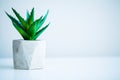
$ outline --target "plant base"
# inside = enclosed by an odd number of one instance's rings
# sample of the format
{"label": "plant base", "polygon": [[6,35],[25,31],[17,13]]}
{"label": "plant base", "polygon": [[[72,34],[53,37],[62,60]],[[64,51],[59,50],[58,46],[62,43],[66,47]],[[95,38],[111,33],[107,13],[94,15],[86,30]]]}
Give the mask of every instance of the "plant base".
{"label": "plant base", "polygon": [[36,41],[22,40],[13,40],[13,56],[14,68],[17,69],[27,69],[25,70],[34,69],[40,69],[44,67],[45,61],[45,48],[46,44],[45,46],[45,41]]}

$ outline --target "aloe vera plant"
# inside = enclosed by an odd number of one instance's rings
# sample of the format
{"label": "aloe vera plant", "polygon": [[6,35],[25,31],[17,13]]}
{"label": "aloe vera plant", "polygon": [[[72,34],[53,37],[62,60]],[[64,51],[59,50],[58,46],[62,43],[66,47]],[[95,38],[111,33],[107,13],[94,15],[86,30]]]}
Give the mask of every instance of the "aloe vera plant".
{"label": "aloe vera plant", "polygon": [[50,23],[43,27],[42,26],[46,20],[47,16],[48,16],[49,10],[47,12],[45,15],[46,16],[42,16],[36,20],[34,20],[34,7],[30,13],[27,11],[27,19],[26,20],[22,17],[21,16],[16,10],[12,8],[12,10],[18,19],[16,19],[12,16],[6,12],[7,16],[11,19],[13,25],[21,35],[22,36],[24,40],[36,40],[46,29],[49,25]]}

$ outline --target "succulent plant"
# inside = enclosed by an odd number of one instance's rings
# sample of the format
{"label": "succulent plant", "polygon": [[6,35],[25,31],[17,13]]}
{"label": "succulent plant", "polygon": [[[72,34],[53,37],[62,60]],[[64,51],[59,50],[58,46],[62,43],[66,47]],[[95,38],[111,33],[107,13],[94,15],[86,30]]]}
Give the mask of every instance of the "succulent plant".
{"label": "succulent plant", "polygon": [[12,16],[6,12],[7,16],[11,19],[13,25],[21,35],[22,36],[24,40],[36,40],[46,29],[49,25],[50,23],[43,27],[42,26],[46,20],[47,16],[48,16],[49,10],[47,12],[44,16],[42,16],[36,20],[34,20],[34,7],[30,13],[27,11],[27,19],[26,20],[22,17],[21,16],[16,10],[12,8],[12,10],[18,19],[19,20],[16,19]]}

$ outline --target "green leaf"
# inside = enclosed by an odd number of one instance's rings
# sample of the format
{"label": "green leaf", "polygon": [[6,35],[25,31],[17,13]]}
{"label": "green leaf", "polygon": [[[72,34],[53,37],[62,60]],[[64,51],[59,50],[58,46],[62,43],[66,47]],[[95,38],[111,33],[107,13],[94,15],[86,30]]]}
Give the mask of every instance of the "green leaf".
{"label": "green leaf", "polygon": [[14,22],[12,22],[14,26],[24,39],[25,40],[29,40],[29,35],[21,28]]}
{"label": "green leaf", "polygon": [[27,9],[26,16],[26,20],[28,24],[28,20],[30,15],[28,10]]}
{"label": "green leaf", "polygon": [[16,16],[19,20],[23,26],[26,30],[29,28],[28,24],[26,22],[15,9],[12,8],[12,9]]}
{"label": "green leaf", "polygon": [[30,29],[29,27],[28,33],[29,35],[34,36],[37,31],[37,27],[38,27],[41,20],[42,20],[42,15],[41,17],[31,24]]}
{"label": "green leaf", "polygon": [[16,23],[16,25],[17,25],[24,30],[24,27],[18,22],[20,21],[18,21],[6,12],[7,16],[11,19],[12,22]]}
{"label": "green leaf", "polygon": [[36,40],[46,29],[49,25],[50,23],[44,27],[37,32],[36,34],[32,39],[32,40]]}
{"label": "green leaf", "polygon": [[24,39],[27,40],[29,39],[29,35],[25,32],[21,24],[14,18],[6,12],[7,15],[11,20],[14,26]]}
{"label": "green leaf", "polygon": [[42,16],[32,24],[28,31],[28,33],[32,36],[34,36],[37,31],[41,28],[46,19],[49,12],[49,9],[43,18]]}
{"label": "green leaf", "polygon": [[36,28],[38,31],[44,23],[48,15],[49,11],[49,9],[41,21],[39,21],[39,23],[37,27]]}
{"label": "green leaf", "polygon": [[33,8],[28,18],[28,22],[29,26],[34,22],[34,8]]}

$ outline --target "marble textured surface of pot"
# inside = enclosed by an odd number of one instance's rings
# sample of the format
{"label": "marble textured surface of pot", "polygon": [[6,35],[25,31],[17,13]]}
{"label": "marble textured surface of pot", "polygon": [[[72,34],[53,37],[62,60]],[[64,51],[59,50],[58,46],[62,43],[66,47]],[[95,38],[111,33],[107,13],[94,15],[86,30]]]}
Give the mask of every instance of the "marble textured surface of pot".
{"label": "marble textured surface of pot", "polygon": [[46,43],[45,41],[37,40],[22,40],[18,39],[20,40],[13,40],[13,58],[14,68],[17,69],[27,69],[25,70],[34,69],[39,69],[44,68],[45,62],[45,55]]}

